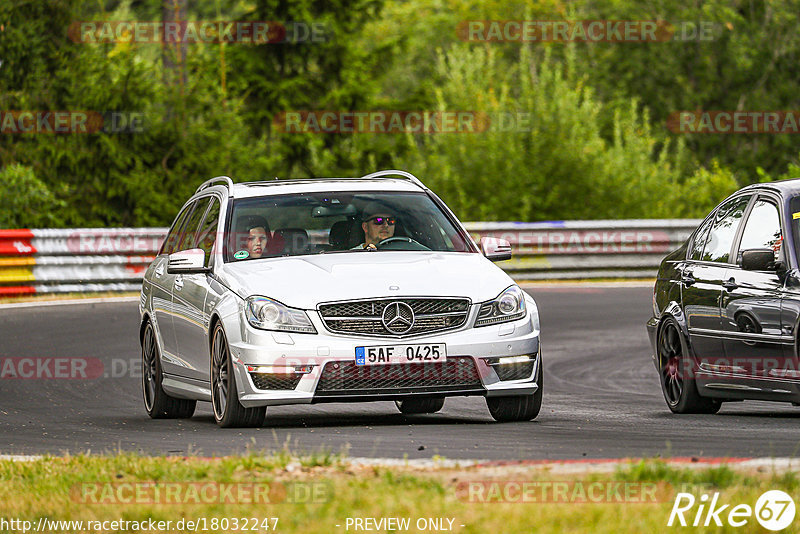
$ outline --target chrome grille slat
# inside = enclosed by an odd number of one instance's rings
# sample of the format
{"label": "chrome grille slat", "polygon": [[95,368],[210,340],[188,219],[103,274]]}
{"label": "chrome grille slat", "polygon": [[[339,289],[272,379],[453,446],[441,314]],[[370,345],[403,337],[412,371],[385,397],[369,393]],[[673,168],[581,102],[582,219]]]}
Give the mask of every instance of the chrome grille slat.
{"label": "chrome grille slat", "polygon": [[[364,301],[352,301],[321,304],[318,310],[327,329],[337,333],[394,337],[398,338],[430,333],[458,328],[465,323],[469,312],[470,304],[469,299],[449,298],[384,298]],[[394,334],[386,329],[381,318],[385,307],[396,302],[407,304],[414,311],[415,319],[413,327],[402,335]]]}

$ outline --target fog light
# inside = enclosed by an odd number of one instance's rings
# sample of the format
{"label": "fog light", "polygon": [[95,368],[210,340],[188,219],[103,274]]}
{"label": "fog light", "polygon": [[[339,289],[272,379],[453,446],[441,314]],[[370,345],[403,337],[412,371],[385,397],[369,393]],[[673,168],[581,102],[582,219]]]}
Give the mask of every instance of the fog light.
{"label": "fog light", "polygon": [[484,359],[488,365],[492,366],[497,365],[503,365],[514,364],[527,363],[535,359],[537,355],[520,355],[518,356],[486,358]]}

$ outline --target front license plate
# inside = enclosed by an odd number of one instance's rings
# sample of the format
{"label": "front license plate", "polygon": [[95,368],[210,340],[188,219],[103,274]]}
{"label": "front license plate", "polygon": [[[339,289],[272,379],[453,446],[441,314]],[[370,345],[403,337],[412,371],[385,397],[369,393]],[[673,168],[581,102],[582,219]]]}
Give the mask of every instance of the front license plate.
{"label": "front license plate", "polygon": [[355,357],[356,365],[380,365],[410,363],[427,363],[444,362],[446,358],[446,344],[413,344],[410,345],[360,346],[355,348]]}

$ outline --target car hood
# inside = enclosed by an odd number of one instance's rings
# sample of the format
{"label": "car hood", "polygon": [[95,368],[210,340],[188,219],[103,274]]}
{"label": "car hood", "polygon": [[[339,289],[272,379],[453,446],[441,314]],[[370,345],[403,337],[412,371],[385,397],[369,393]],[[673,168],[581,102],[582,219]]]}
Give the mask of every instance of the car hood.
{"label": "car hood", "polygon": [[469,297],[474,303],[493,299],[514,280],[479,253],[454,253],[382,251],[338,253],[265,259],[226,264],[219,274],[222,281],[243,298],[253,295],[263,295],[279,301],[288,306],[313,310],[320,302],[382,297],[411,296],[432,296]]}

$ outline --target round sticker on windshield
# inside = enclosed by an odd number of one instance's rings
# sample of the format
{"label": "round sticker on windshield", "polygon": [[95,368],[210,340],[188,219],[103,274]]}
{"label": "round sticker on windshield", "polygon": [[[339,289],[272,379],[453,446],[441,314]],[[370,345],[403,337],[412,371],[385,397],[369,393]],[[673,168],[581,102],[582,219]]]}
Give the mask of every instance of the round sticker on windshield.
{"label": "round sticker on windshield", "polygon": [[234,256],[235,259],[245,259],[249,256],[249,252],[246,250],[240,250],[235,253]]}

